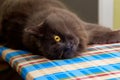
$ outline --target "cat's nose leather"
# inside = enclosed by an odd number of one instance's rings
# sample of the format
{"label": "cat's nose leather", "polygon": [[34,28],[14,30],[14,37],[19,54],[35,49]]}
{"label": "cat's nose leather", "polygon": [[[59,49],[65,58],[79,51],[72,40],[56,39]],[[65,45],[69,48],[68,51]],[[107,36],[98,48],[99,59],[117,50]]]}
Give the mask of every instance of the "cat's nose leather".
{"label": "cat's nose leather", "polygon": [[66,46],[64,49],[65,54],[67,52],[71,52],[72,50],[72,46]]}

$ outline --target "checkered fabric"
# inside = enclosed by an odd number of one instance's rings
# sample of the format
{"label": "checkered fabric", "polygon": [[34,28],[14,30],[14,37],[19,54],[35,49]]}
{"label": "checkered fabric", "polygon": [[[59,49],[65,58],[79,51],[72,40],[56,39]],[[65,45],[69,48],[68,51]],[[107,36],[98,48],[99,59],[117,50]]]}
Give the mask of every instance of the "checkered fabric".
{"label": "checkered fabric", "polygon": [[34,55],[26,51],[17,50],[13,50],[2,46],[0,48],[0,56],[6,61],[14,68],[15,68],[18,73],[26,80],[120,80],[120,43],[114,43],[116,44],[111,44],[97,45],[89,46],[86,52],[82,53],[83,54],[79,56],[71,59],[59,60],[49,60],[43,57],[36,55]]}

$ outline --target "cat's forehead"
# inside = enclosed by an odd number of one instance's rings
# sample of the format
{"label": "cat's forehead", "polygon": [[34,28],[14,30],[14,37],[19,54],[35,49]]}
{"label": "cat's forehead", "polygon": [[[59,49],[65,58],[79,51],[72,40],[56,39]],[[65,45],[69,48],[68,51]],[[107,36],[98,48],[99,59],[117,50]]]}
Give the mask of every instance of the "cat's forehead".
{"label": "cat's forehead", "polygon": [[50,27],[51,31],[52,31],[57,34],[68,35],[73,33],[65,26],[63,25],[55,25]]}
{"label": "cat's forehead", "polygon": [[64,35],[68,35],[75,34],[73,30],[75,29],[73,28],[76,28],[77,24],[78,26],[77,21],[74,21],[74,20],[68,17],[71,17],[67,15],[65,16],[64,14],[64,16],[60,14],[52,14],[46,19],[46,23],[47,23],[49,28],[52,30]]}
{"label": "cat's forehead", "polygon": [[65,35],[69,34],[72,34],[70,27],[71,26],[67,26],[64,22],[56,22],[58,23],[54,22],[53,24],[49,24],[50,31],[51,29],[54,33],[55,32],[63,34],[67,34]]}

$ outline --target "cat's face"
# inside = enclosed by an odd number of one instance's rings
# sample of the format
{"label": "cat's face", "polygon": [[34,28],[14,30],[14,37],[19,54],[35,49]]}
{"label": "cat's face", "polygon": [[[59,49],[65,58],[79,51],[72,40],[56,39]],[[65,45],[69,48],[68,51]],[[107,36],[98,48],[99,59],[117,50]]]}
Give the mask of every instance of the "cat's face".
{"label": "cat's face", "polygon": [[[79,41],[77,37],[71,34],[67,35],[68,34],[61,34],[60,32],[54,31],[53,31],[49,29],[48,31],[50,32],[45,33],[43,37],[42,36],[38,43],[38,46],[40,41],[40,47],[42,46],[43,48],[43,52],[44,52],[43,54],[47,57],[51,59],[60,59],[71,58],[75,56],[76,54],[77,49],[78,47]],[[40,49],[42,48],[38,48]]]}
{"label": "cat's face", "polygon": [[51,19],[51,16],[49,21],[49,17],[44,23],[40,24],[41,25],[35,28],[36,27],[34,27],[27,29],[27,31],[35,35],[32,36],[35,36],[36,40],[36,45],[34,46],[37,46],[40,52],[41,50],[42,52],[42,54],[46,57],[50,59],[63,59],[75,57],[78,53],[77,52],[81,46],[82,49],[83,47],[82,43],[80,43],[80,39],[79,38],[75,33],[75,32],[78,33],[75,31],[73,31],[73,29],[69,27],[71,23],[68,22],[70,22],[69,20],[65,21],[64,20],[60,18],[56,18],[52,19],[53,17],[53,15]]}
{"label": "cat's face", "polygon": [[41,53],[42,51],[42,54],[46,57],[50,59],[62,59],[71,58],[75,56],[76,56],[77,52],[76,54],[78,47],[79,43],[79,39],[74,35],[70,34],[63,34],[60,32],[53,30],[49,28],[45,29],[45,30],[44,34],[43,34],[39,36],[35,36],[36,40],[36,45],[38,48]]}

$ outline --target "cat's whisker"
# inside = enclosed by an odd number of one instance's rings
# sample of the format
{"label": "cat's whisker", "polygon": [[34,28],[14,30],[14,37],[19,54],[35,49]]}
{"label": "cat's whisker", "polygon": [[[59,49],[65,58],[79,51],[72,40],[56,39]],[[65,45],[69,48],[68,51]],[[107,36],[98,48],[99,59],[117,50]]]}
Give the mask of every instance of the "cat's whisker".
{"label": "cat's whisker", "polygon": [[60,54],[59,58],[61,59],[63,55],[63,50]]}

